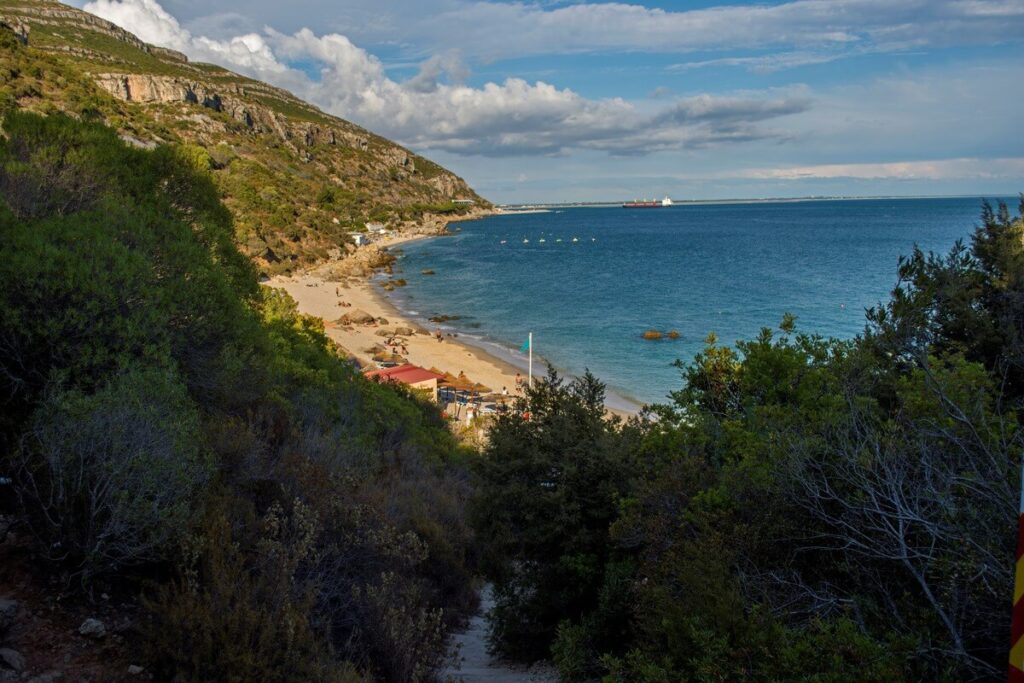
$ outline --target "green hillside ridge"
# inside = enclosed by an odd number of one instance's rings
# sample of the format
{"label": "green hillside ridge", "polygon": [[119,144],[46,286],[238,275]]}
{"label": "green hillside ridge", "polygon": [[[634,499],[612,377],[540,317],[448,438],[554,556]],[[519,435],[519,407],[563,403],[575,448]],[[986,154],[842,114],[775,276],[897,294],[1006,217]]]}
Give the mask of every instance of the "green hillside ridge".
{"label": "green hillside ridge", "polygon": [[[191,62],[181,53],[147,44],[113,24],[76,8],[47,0],[0,0],[0,19],[22,36],[24,45],[6,47],[0,55],[0,97],[19,108],[45,113],[60,111],[79,117],[99,117],[139,147],[165,143],[193,144],[197,158],[210,167],[222,199],[234,215],[235,237],[241,248],[269,275],[336,257],[353,231],[363,230],[367,221],[381,222],[400,230],[439,230],[449,218],[473,215],[491,206],[469,188],[462,179],[434,163],[356,125],[327,114],[286,91],[209,64]],[[473,200],[474,204],[454,203],[455,198]]]}

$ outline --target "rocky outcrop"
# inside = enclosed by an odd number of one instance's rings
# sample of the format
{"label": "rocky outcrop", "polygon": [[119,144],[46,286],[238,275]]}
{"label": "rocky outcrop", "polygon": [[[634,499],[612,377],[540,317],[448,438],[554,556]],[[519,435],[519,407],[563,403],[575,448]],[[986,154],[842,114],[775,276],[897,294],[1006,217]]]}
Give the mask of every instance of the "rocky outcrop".
{"label": "rocky outcrop", "polygon": [[[102,73],[94,76],[99,87],[121,100],[146,104],[175,103],[193,104],[226,114],[254,132],[275,135],[294,149],[300,147],[311,148],[321,145],[343,145],[365,152],[370,146],[368,137],[342,128],[308,122],[294,122],[267,107],[252,103],[250,96],[254,94],[281,94],[270,87],[252,88],[238,84],[229,84],[215,88],[203,82],[179,77],[147,74]],[[383,149],[381,156],[384,164],[401,168],[410,174],[415,172],[415,164],[409,152],[397,147]]]}
{"label": "rocky outcrop", "polygon": [[8,29],[12,31],[17,39],[24,45],[28,45],[28,40],[30,27],[19,19],[15,17],[0,17],[0,26]]}

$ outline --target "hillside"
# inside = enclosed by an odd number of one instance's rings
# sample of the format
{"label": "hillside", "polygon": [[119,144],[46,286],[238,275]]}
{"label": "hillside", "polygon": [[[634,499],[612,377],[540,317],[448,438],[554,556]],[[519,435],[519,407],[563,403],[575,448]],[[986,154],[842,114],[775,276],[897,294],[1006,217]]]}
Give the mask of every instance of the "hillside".
{"label": "hillside", "polygon": [[[6,105],[45,113],[60,110],[79,117],[98,117],[119,131],[126,141],[145,148],[170,141],[194,146],[197,159],[210,167],[223,200],[234,216],[236,239],[244,253],[254,259],[264,272],[273,273],[327,259],[349,239],[348,233],[364,229],[366,221],[379,221],[401,229],[438,229],[445,218],[489,207],[463,180],[442,167],[356,125],[327,114],[287,92],[214,65],[191,62],[179,52],[149,45],[116,25],[78,9],[47,0],[0,0],[0,20],[16,30],[24,45],[0,53],[0,92]],[[457,198],[474,200],[473,209],[452,202]]]}

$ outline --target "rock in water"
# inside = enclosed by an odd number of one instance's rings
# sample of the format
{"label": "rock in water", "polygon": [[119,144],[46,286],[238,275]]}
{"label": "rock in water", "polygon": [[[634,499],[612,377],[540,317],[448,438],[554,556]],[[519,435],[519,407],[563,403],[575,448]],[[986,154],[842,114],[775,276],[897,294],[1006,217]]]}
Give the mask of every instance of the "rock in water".
{"label": "rock in water", "polygon": [[104,637],[106,633],[105,625],[99,620],[93,618],[89,618],[84,621],[79,628],[79,633],[84,636],[95,639],[100,639]]}

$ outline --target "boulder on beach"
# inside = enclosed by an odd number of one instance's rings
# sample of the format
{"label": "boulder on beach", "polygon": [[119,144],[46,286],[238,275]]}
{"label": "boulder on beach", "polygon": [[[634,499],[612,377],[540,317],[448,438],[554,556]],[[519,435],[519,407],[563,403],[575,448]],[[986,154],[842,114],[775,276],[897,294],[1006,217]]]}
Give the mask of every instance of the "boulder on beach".
{"label": "boulder on beach", "polygon": [[386,318],[380,317],[376,319],[376,322],[381,325],[385,325],[389,324],[389,322]]}
{"label": "boulder on beach", "polygon": [[656,340],[661,339],[663,335],[660,331],[653,329],[648,329],[642,333],[642,338],[646,340]]}
{"label": "boulder on beach", "polygon": [[381,328],[376,331],[375,334],[382,337],[389,337],[394,336],[397,332],[393,330],[386,328]]}
{"label": "boulder on beach", "polygon": [[396,327],[393,334],[400,336],[412,336],[416,333],[411,328],[407,327]]}
{"label": "boulder on beach", "polygon": [[340,317],[337,322],[342,325],[355,323],[356,324],[365,324],[374,322],[376,317],[360,309],[356,309]]}

